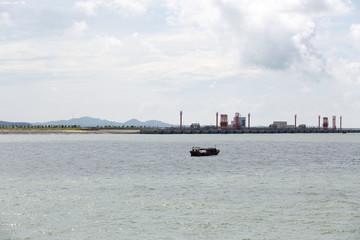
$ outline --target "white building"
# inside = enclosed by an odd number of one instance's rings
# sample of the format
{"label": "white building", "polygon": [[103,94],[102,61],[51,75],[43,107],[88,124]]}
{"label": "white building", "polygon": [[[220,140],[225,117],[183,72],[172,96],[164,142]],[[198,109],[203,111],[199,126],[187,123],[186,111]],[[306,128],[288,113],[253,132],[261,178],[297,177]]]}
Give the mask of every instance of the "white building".
{"label": "white building", "polygon": [[274,121],[273,124],[270,125],[270,127],[277,128],[287,128],[287,122],[285,121]]}
{"label": "white building", "polygon": [[[239,115],[239,119],[238,126],[242,127],[246,127],[246,117],[241,117],[241,115]],[[232,122],[231,120],[231,126],[234,127],[235,125],[235,121],[236,117],[235,116]]]}

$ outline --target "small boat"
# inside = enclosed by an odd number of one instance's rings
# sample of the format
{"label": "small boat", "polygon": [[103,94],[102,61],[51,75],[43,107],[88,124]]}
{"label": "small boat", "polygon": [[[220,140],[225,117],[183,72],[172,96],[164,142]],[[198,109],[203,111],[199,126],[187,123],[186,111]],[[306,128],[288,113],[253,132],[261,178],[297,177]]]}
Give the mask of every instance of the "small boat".
{"label": "small boat", "polygon": [[206,156],[217,155],[220,151],[219,149],[213,148],[205,148],[193,147],[191,151],[190,150],[191,156]]}

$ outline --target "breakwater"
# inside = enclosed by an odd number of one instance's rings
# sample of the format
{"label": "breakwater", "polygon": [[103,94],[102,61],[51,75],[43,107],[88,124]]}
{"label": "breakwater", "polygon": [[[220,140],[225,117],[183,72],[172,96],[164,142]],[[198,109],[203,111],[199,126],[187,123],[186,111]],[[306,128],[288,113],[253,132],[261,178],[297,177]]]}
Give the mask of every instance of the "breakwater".
{"label": "breakwater", "polygon": [[281,129],[259,128],[254,128],[237,130],[233,129],[224,130],[208,129],[196,129],[186,128],[182,129],[174,128],[142,128],[138,129],[131,130],[121,129],[94,129],[72,130],[60,130],[52,129],[54,130],[36,129],[0,129],[0,135],[3,134],[289,134],[304,133],[308,134],[315,133],[360,133],[360,129],[353,129],[331,130],[325,130],[316,128],[296,129]]}
{"label": "breakwater", "polygon": [[315,128],[297,129],[282,129],[260,128],[248,128],[239,130],[231,129],[226,130],[208,129],[193,129],[187,128],[183,129],[167,128],[148,128],[140,130],[140,134],[287,134],[304,133],[308,134],[315,133],[360,133],[360,129],[334,129],[336,130],[330,129],[327,130]]}

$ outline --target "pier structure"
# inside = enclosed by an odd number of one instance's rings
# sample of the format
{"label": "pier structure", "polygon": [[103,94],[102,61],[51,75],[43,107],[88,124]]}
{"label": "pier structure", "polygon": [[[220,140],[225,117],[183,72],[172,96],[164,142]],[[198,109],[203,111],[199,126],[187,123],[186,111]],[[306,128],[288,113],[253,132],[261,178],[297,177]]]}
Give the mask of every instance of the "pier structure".
{"label": "pier structure", "polygon": [[206,127],[200,128],[185,128],[181,129],[177,128],[146,128],[140,129],[140,134],[298,134],[300,133],[305,134],[322,133],[326,134],[327,133],[360,133],[360,129],[327,129],[328,130],[322,129],[318,129],[317,127],[305,128],[296,128],[298,129],[290,128],[276,129],[265,127],[255,128],[257,127],[251,128],[245,128],[238,130],[232,128],[228,128],[225,130],[218,129],[214,126],[213,128]]}
{"label": "pier structure", "polygon": [[248,121],[246,127],[246,118],[241,116],[239,112],[236,112],[234,119],[229,125],[228,120],[228,114],[220,114],[220,129],[219,126],[219,113],[216,111],[216,125],[200,126],[200,123],[194,123],[189,126],[183,126],[183,112],[180,110],[180,127],[154,128],[141,128],[138,133],[145,134],[270,134],[303,133],[307,134],[314,133],[360,133],[360,129],[350,129],[352,128],[343,129],[342,124],[342,116],[340,116],[340,127],[337,129],[336,122],[336,116],[332,115],[332,128],[329,127],[328,117],[323,117],[323,122],[321,127],[321,115],[318,116],[318,126],[308,127],[304,124],[297,125],[297,114],[294,115],[294,125],[288,125],[286,121],[275,121],[267,127],[251,127],[250,122],[250,113],[248,113]]}

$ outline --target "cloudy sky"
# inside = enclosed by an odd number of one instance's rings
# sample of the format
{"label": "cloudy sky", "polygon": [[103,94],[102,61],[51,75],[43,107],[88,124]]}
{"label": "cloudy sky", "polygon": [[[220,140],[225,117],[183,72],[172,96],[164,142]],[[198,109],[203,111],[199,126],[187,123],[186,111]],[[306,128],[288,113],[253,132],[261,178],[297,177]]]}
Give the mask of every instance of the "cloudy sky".
{"label": "cloudy sky", "polygon": [[135,118],[143,121],[155,119],[175,124],[179,123],[179,110],[183,111],[184,125],[199,121],[202,125],[215,124],[215,112],[226,113],[232,118],[237,111],[244,117],[250,112],[252,125],[267,125],[276,120],[283,120],[293,124],[295,113],[298,117],[298,124],[317,125],[318,116],[343,116],[343,127],[360,127],[360,1],[340,0],[268,0],[77,0],[0,0],[0,120],[33,122],[66,119],[87,116],[122,122]]}

